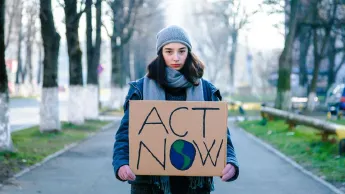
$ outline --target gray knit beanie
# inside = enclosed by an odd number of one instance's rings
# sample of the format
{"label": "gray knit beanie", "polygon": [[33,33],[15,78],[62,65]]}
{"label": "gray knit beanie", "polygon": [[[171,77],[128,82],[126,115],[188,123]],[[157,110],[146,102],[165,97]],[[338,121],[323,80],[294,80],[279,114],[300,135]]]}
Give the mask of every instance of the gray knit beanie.
{"label": "gray knit beanie", "polygon": [[164,28],[160,31],[157,33],[156,50],[158,55],[160,50],[160,49],[167,44],[174,42],[182,43],[183,44],[187,46],[190,51],[192,48],[192,46],[189,38],[188,35],[183,28],[180,27],[175,25],[172,25],[165,28]]}

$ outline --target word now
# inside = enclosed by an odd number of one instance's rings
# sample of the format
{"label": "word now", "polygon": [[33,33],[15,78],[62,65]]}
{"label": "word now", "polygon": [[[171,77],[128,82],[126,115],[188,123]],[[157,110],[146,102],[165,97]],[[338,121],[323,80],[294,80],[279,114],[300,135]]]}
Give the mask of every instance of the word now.
{"label": "word now", "polygon": [[[193,139],[193,144],[189,142],[188,142],[184,140],[176,140],[170,147],[170,161],[173,166],[177,169],[181,171],[188,170],[192,165],[194,161],[195,157],[195,147],[196,147],[199,153],[202,165],[205,166],[207,159],[209,158],[213,166],[216,166],[224,140],[222,139],[218,149],[217,155],[215,160],[213,160],[210,153],[214,146],[216,142],[214,139],[212,144],[209,149],[205,142],[203,142],[204,145],[207,153],[204,159],[202,153],[198,145]],[[137,168],[139,170],[139,166],[141,157],[142,148],[144,147],[152,156],[163,168],[165,171],[166,167],[166,137],[164,140],[164,144],[163,148],[164,150],[164,154],[163,161],[160,161],[157,157],[142,140],[140,142],[138,153]],[[177,154],[172,153],[177,149],[174,146],[174,144],[179,141],[182,141],[187,143],[187,144],[196,146],[183,151],[186,153],[181,153],[183,149],[176,151],[179,153]],[[182,161],[179,157],[179,154],[180,155],[184,156],[183,157]]]}

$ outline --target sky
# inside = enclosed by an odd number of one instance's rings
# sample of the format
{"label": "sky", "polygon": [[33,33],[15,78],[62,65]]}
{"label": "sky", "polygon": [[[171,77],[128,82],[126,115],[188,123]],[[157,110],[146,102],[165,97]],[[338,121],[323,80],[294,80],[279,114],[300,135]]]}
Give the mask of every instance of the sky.
{"label": "sky", "polygon": [[[268,16],[268,14],[259,12],[253,17],[250,25],[247,26],[251,29],[242,31],[239,38],[239,43],[245,44],[247,35],[248,43],[252,48],[261,49],[266,49],[283,48],[284,44],[284,38],[282,34],[281,35],[282,29],[278,30],[277,28],[273,27],[273,25],[284,19],[283,15],[279,16],[275,15]],[[190,0],[166,0],[168,3],[166,9],[167,25],[175,24],[180,25],[184,27],[189,27],[184,24],[183,13],[187,11],[188,13],[188,9],[184,9]],[[241,0],[241,3],[249,10],[254,10],[259,8],[258,4],[262,2],[262,0]]]}
{"label": "sky", "polygon": [[[270,16],[266,13],[259,12],[252,18],[252,22],[247,27],[250,29],[242,31],[239,38],[239,43],[244,44],[246,43],[246,37],[250,47],[258,49],[266,49],[283,48],[284,44],[284,38],[281,32],[283,31],[276,28],[272,26],[283,20],[283,16],[274,16]],[[165,0],[166,22],[167,25],[176,24],[180,26],[189,28],[184,23],[184,13],[190,10],[185,8],[188,4],[193,2],[193,0]],[[65,39],[65,27],[63,22],[64,18],[64,12],[60,5],[58,5],[56,1],[53,1],[53,7],[56,24],[57,29],[61,36],[64,41]],[[262,2],[262,0],[241,0],[246,9],[251,10],[258,9],[258,4]],[[79,33],[80,31],[80,40],[85,40],[85,34],[86,28],[85,15],[83,15],[81,19]],[[106,37],[107,35],[104,29],[102,31],[102,36]],[[104,18],[103,20],[106,21],[110,19]],[[216,1],[214,0],[208,0],[211,1]]]}

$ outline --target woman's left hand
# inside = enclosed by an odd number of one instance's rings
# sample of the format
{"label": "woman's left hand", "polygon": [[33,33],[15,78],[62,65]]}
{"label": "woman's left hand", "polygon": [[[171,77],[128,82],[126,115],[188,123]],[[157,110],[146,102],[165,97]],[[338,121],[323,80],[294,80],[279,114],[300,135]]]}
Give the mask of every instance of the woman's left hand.
{"label": "woman's left hand", "polygon": [[230,179],[235,175],[236,171],[235,167],[233,165],[229,164],[227,164],[223,170],[222,173],[222,178],[221,176],[222,181],[226,181]]}

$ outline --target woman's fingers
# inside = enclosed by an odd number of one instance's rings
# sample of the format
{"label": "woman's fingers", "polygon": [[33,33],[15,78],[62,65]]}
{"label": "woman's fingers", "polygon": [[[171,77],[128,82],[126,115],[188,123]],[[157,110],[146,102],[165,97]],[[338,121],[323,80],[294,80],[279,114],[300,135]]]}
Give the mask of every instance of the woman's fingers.
{"label": "woman's fingers", "polygon": [[119,173],[118,173],[120,178],[125,181],[126,179],[124,178],[126,178],[124,174],[124,171],[119,171]]}
{"label": "woman's fingers", "polygon": [[135,174],[133,173],[129,167],[129,166],[126,165],[126,166],[121,167],[119,171],[119,173],[118,173],[120,178],[125,181],[129,180],[134,181],[136,178]]}
{"label": "woman's fingers", "polygon": [[224,175],[232,168],[230,167],[234,167],[230,164],[227,164],[225,168],[223,169],[222,174]]}
{"label": "woman's fingers", "polygon": [[226,174],[222,176],[222,181],[226,181],[232,178],[235,174],[235,168],[233,167],[231,168],[230,169]]}
{"label": "woman's fingers", "polygon": [[129,167],[127,169],[127,174],[128,180],[134,181],[136,177],[134,173],[133,173]]}

